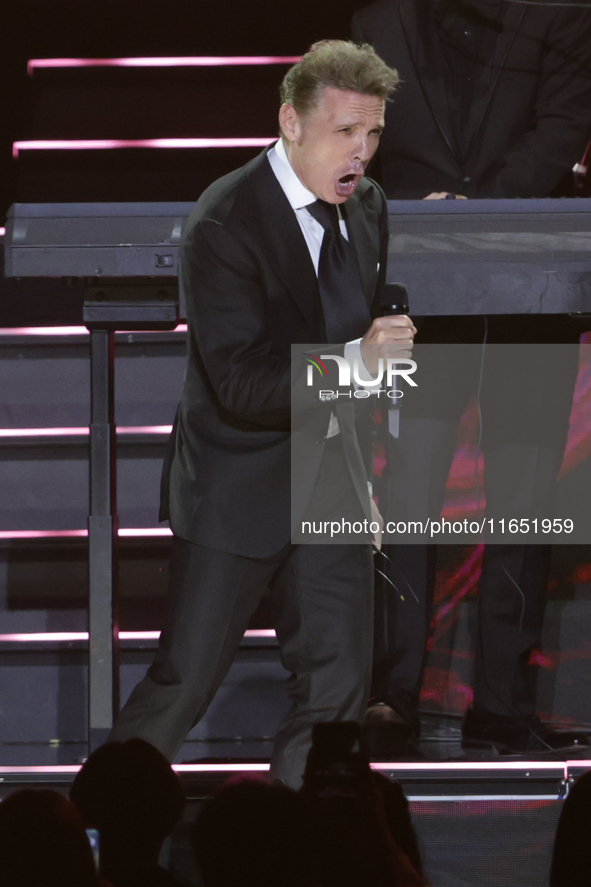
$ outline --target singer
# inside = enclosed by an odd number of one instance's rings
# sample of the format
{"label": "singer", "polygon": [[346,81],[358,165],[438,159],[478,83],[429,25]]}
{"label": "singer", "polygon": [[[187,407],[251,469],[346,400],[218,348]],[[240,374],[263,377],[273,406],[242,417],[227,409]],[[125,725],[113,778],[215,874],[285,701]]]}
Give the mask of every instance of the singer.
{"label": "singer", "polygon": [[[297,789],[300,782],[315,721],[362,718],[370,682],[372,642],[372,558],[370,545],[294,545],[290,544],[290,345],[295,342],[339,343],[361,338],[364,345],[410,343],[415,329],[407,317],[377,317],[385,277],[388,233],[385,198],[380,188],[363,174],[383,130],[385,101],[399,80],[371,48],[338,41],[316,43],[283,80],[279,116],[281,139],[245,166],[215,182],[201,196],[189,220],[182,245],[181,272],[187,297],[189,347],[186,380],[165,470],[163,503],[174,533],[167,615],[156,659],[127,702],[111,734],[111,739],[145,738],[173,760],[191,727],[202,717],[228,669],[248,623],[263,594],[269,590],[283,665],[293,674],[287,688],[293,707],[278,728],[272,762],[272,774]],[[335,428],[341,407],[328,403],[309,459],[310,471],[340,473],[345,498],[356,496],[345,456],[356,444],[344,422]]]}

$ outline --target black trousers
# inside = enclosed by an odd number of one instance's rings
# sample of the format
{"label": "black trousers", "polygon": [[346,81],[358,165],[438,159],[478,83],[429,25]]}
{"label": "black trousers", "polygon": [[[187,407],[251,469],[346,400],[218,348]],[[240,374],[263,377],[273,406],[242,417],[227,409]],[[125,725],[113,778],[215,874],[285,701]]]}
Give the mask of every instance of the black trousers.
{"label": "black trousers", "polygon": [[201,719],[228,669],[251,617],[266,590],[270,590],[272,610],[283,664],[291,674],[286,689],[293,706],[278,728],[272,760],[272,774],[294,788],[299,788],[310,743],[312,725],[318,721],[360,719],[367,701],[371,672],[373,601],[372,558],[370,545],[292,545],[270,559],[252,559],[210,549],[177,538],[173,540],[167,612],[159,649],[144,679],[136,686],[116,722],[109,739],[144,738],[173,760],[191,728]]}
{"label": "black trousers", "polygon": [[[527,665],[531,649],[538,643],[543,623],[550,558],[550,547],[531,545],[486,545],[478,591],[478,606],[473,687],[475,705],[501,715],[526,716],[534,713],[535,686],[533,669]],[[387,701],[404,714],[417,709],[433,609],[433,597],[437,546],[403,545],[385,547],[395,566],[386,567],[391,578],[406,594],[402,603],[387,583],[380,583],[376,589],[375,643],[372,694]],[[414,599],[406,590],[405,581],[411,585],[418,599]]]}
{"label": "black trousers", "polygon": [[[450,348],[449,357],[430,346],[415,349],[419,384],[414,400],[405,397],[401,411],[400,438],[386,441],[390,469],[388,519],[404,513],[405,518],[420,519],[426,514],[439,514],[443,504],[446,482],[456,445],[457,424],[480,380],[481,407],[487,515],[553,516],[556,477],[562,461],[577,370],[576,336],[567,327],[559,350],[548,346],[548,362],[543,351],[527,351],[536,338],[531,320],[512,332],[524,337],[525,347],[507,344],[502,317],[489,325],[489,338],[504,348],[484,350],[476,346],[483,318],[465,323],[469,350]],[[498,714],[516,716],[533,714],[535,690],[533,670],[528,667],[529,652],[539,641],[544,615],[551,553],[548,545],[493,544],[485,547],[479,590],[474,682],[474,704]],[[436,569],[436,545],[386,545],[384,550],[392,562],[379,565],[405,594],[403,602],[387,582],[376,583],[375,638],[372,695],[382,698],[408,716],[416,711],[432,614]],[[457,332],[453,318],[437,319],[435,333],[439,335],[449,327],[449,342]],[[417,599],[407,592],[410,584]]]}

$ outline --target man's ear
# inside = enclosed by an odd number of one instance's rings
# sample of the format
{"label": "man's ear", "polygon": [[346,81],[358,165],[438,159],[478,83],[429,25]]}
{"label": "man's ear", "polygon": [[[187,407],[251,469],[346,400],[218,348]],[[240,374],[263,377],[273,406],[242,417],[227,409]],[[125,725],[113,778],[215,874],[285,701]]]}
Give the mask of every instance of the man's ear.
{"label": "man's ear", "polygon": [[301,131],[301,121],[300,116],[294,107],[288,103],[283,103],[280,108],[279,113],[279,123],[283,136],[290,142],[294,142],[299,138]]}

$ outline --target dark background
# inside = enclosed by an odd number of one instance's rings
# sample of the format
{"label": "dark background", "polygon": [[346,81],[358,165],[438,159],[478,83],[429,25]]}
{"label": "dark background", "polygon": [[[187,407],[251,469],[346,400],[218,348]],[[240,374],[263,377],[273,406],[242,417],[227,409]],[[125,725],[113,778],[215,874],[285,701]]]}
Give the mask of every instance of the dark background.
{"label": "dark background", "polygon": [[[366,3],[355,0],[303,0],[290,4],[267,0],[140,0],[20,0],[5,7],[3,14],[0,80],[2,116],[0,148],[0,220],[12,202],[65,199],[138,199],[128,180],[139,158],[111,156],[126,152],[86,152],[83,159],[68,151],[68,163],[45,152],[43,157],[12,160],[11,145],[16,139],[92,137],[93,111],[95,137],[209,136],[218,125],[227,131],[236,117],[235,136],[248,127],[248,117],[274,127],[276,107],[266,107],[261,117],[256,94],[251,102],[247,87],[259,73],[265,87],[276,89],[285,68],[253,69],[234,69],[224,84],[233,101],[220,101],[219,90],[199,90],[199,101],[190,102],[191,83],[196,84],[195,69],[163,70],[155,72],[120,70],[40,72],[33,78],[27,76],[27,61],[32,58],[70,57],[95,58],[140,56],[302,54],[313,41],[328,37],[348,37],[351,15]],[[142,199],[178,199],[183,177],[173,182],[169,172],[164,188],[158,181],[158,170],[177,163],[179,157],[159,158],[151,151],[131,152],[152,155],[138,161],[145,171],[152,164],[151,189]],[[118,111],[118,96],[136,88],[135,114]],[[188,174],[185,200],[194,198]],[[275,128],[247,134],[273,136]],[[200,69],[203,85],[212,71]],[[76,177],[65,169],[66,165],[79,170]],[[79,92],[84,83],[88,89],[84,96]],[[215,163],[211,179],[220,172]],[[230,169],[237,161],[228,156]],[[101,91],[106,101],[96,101]]]}

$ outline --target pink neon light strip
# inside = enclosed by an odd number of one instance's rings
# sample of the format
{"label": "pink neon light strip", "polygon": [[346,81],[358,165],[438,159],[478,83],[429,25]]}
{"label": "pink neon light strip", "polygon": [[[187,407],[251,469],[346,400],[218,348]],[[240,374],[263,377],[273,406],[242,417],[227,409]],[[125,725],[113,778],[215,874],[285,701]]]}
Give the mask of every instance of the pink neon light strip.
{"label": "pink neon light strip", "polygon": [[173,769],[177,772],[181,773],[200,772],[267,772],[270,768],[270,764],[265,763],[249,764],[218,764],[214,765],[206,764],[177,764],[173,765]]}
{"label": "pink neon light strip", "polygon": [[[89,636],[88,632],[43,632],[39,633],[22,633],[0,634],[0,642],[34,643],[47,642],[55,642],[88,641]],[[160,631],[119,631],[119,640],[158,640],[160,636]],[[257,629],[255,630],[246,630],[244,634],[245,638],[274,638],[276,634],[274,629]]]}
{"label": "pink neon light strip", "polygon": [[80,769],[80,765],[47,765],[45,766],[6,766],[0,767],[0,774],[16,774],[21,773],[26,774],[30,773],[49,774],[58,774],[77,773]]}
{"label": "pink neon light strip", "polygon": [[58,326],[54,327],[20,327],[0,328],[0,335],[5,336],[71,336],[89,335],[89,331],[86,327],[80,326]]}
{"label": "pink neon light strip", "polygon": [[246,138],[239,137],[227,138],[166,138],[133,140],[119,139],[59,140],[31,140],[14,142],[12,148],[13,157],[18,158],[19,152],[26,150],[91,150],[124,149],[134,148],[139,149],[153,148],[164,149],[176,149],[191,148],[195,149],[210,148],[263,147],[276,141],[277,136]]}
{"label": "pink neon light strip", "polygon": [[[270,770],[270,764],[266,763],[247,764],[242,763],[234,764],[176,764],[172,766],[174,770],[181,773],[196,772],[264,772]],[[46,765],[42,766],[6,766],[0,767],[0,774],[56,774],[76,774],[80,769],[82,765]]]}
{"label": "pink neon light strip", "polygon": [[89,532],[85,529],[77,530],[57,530],[45,531],[23,530],[18,530],[0,531],[0,539],[27,539],[79,537],[86,537]]}
{"label": "pink neon light strip", "polygon": [[[34,539],[53,538],[82,538],[88,536],[88,529],[76,529],[74,530],[14,530],[0,531],[0,540]],[[119,537],[135,538],[150,537],[163,537],[172,535],[171,529],[164,527],[162,528],[121,528],[118,532]]]}
{"label": "pink neon light strip", "polygon": [[[536,761],[528,761],[497,763],[455,763],[451,762],[441,763],[385,763],[377,762],[370,765],[374,770],[417,771],[431,771],[436,773],[442,770],[502,771],[510,769],[545,770],[552,772],[558,770],[563,771],[566,779],[570,767],[591,768],[591,761],[575,760],[568,760],[552,766]],[[229,763],[227,764],[174,764],[173,769],[180,773],[233,772],[264,772],[269,770],[270,765],[266,763]],[[80,765],[47,765],[43,766],[0,766],[0,774],[66,774],[79,772]]]}
{"label": "pink neon light strip", "polygon": [[37,643],[58,642],[83,641],[88,640],[88,632],[45,632],[47,633],[5,634],[0,635],[0,642],[13,642],[22,643],[39,642]]}
{"label": "pink neon light strip", "polygon": [[116,430],[118,434],[154,434],[167,435],[171,433],[172,429],[172,425],[163,425],[161,426],[117,426]]}
{"label": "pink neon light strip", "polygon": [[85,59],[67,58],[33,59],[29,60],[27,66],[27,73],[31,76],[36,68],[70,68],[93,67],[183,67],[255,65],[294,64],[301,60],[299,56],[206,56],[204,57],[148,57],[126,58]]}
{"label": "pink neon light strip", "polygon": [[[86,327],[80,326],[56,326],[54,327],[18,327],[0,328],[0,336],[84,336],[89,335],[89,331]],[[188,332],[187,324],[180,324],[171,332]],[[159,331],[142,331],[142,335],[147,334],[161,332]]]}
{"label": "pink neon light strip", "polygon": [[[62,428],[58,427],[44,428],[20,428],[0,429],[0,438],[35,437],[50,437],[87,436],[91,433],[89,427],[85,426],[78,427],[66,427]],[[116,430],[117,434],[127,434],[136,435],[143,434],[166,435],[171,433],[172,425],[166,425],[164,426],[135,426],[129,427],[125,426],[117,427]]]}
{"label": "pink neon light strip", "polygon": [[472,771],[493,772],[497,770],[547,770],[554,771],[558,769],[564,770],[566,777],[566,760],[550,764],[538,761],[508,761],[504,763],[500,762],[464,762],[459,762],[399,763],[401,762],[384,763],[380,762],[371,764],[372,769],[389,769],[401,771],[423,771],[427,772],[452,771],[456,770],[465,771]]}

